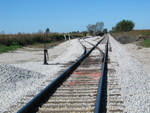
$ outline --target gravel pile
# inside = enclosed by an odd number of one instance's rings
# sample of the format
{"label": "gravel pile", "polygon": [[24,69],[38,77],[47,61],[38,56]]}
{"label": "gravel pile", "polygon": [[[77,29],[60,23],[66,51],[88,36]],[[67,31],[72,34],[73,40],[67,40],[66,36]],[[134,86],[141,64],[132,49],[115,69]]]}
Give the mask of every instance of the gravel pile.
{"label": "gravel pile", "polygon": [[8,110],[9,106],[17,102],[15,101],[22,96],[32,92],[33,91],[35,91],[38,84],[40,84],[45,76],[39,73],[23,69],[22,69],[8,65],[4,64],[0,64],[0,96],[0,112],[5,112],[3,111]]}
{"label": "gravel pile", "polygon": [[125,108],[125,112],[130,113],[149,113],[150,111],[150,73],[148,73],[146,69],[134,58],[132,58],[132,55],[119,43],[112,38],[110,38],[111,48],[112,46],[112,52],[109,54],[111,61],[117,64],[115,68],[116,68],[116,74],[119,80],[119,84],[121,85],[123,99],[124,99]]}

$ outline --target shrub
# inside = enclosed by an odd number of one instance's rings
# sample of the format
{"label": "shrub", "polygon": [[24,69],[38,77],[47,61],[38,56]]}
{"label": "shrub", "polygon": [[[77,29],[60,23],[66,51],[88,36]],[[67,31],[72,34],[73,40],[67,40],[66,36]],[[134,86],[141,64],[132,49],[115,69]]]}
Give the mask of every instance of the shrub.
{"label": "shrub", "polygon": [[118,22],[115,27],[112,28],[112,32],[118,32],[129,31],[133,30],[133,29],[135,25],[132,21],[128,20],[123,20],[119,22]]}
{"label": "shrub", "polygon": [[23,34],[7,35],[0,35],[0,44],[4,45],[9,46],[14,44],[14,42],[18,45],[24,46],[25,45],[37,43],[43,43],[44,41],[49,43],[50,42],[55,41],[59,41],[64,39],[62,34],[51,33],[53,34],[49,34],[46,40],[43,34]]}

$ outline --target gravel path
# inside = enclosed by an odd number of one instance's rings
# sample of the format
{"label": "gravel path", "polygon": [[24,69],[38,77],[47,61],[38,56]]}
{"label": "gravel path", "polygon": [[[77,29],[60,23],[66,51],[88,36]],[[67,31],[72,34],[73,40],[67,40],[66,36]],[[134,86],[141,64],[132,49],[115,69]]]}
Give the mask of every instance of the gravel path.
{"label": "gravel path", "polygon": [[149,113],[150,111],[150,74],[133,56],[132,58],[132,54],[127,51],[126,48],[124,48],[122,44],[121,44],[115,40],[110,36],[110,41],[112,49],[112,52],[110,53],[109,54],[111,62],[112,62],[118,65],[114,65],[116,70],[116,74],[119,80],[119,84],[120,84],[122,90],[122,94],[125,106],[125,112],[130,113]]}

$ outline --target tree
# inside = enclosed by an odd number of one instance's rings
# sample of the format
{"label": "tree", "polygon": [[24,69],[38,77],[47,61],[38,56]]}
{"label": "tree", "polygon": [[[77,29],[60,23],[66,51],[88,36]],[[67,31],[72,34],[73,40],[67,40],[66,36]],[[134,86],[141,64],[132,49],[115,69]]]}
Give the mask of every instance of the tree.
{"label": "tree", "polygon": [[5,32],[3,31],[1,31],[0,34],[5,34]]}
{"label": "tree", "polygon": [[94,30],[94,26],[91,24],[90,24],[85,27],[87,27],[87,31],[91,34],[93,34]]}
{"label": "tree", "polygon": [[40,28],[40,31],[39,29],[37,33],[39,34],[43,34],[43,32]]}
{"label": "tree", "polygon": [[105,34],[107,34],[108,30],[107,32],[107,29],[104,29],[103,32]]}
{"label": "tree", "polygon": [[104,25],[104,23],[102,22],[98,22],[95,24],[90,24],[86,26],[87,28],[87,30],[91,35],[96,34],[94,35],[99,34],[99,32],[102,32]]}
{"label": "tree", "polygon": [[102,32],[104,25],[104,23],[102,22],[97,22],[94,27],[95,27],[95,31],[94,29],[95,33],[101,31]]}
{"label": "tree", "polygon": [[46,30],[46,33],[50,33],[50,29],[48,27]]}
{"label": "tree", "polygon": [[119,22],[118,22],[115,27],[112,28],[112,31],[115,32],[129,31],[133,30],[134,26],[135,26],[134,22],[133,22],[130,20],[123,20]]}
{"label": "tree", "polygon": [[94,33],[94,31],[92,30],[90,30],[88,31],[90,35],[93,35]]}

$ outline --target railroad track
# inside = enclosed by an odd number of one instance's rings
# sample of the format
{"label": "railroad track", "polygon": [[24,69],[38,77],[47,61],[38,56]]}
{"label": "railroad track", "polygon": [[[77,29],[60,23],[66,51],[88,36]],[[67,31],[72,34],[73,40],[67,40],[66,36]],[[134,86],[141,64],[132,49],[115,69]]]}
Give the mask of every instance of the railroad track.
{"label": "railroad track", "polygon": [[[94,49],[105,39],[109,37],[105,36],[104,38],[100,39],[96,45],[94,45],[91,43],[87,43],[91,45],[90,49],[89,47],[88,49],[83,43],[84,40],[79,40],[82,45],[84,49],[84,52],[81,57],[66,70],[59,75],[54,81],[46,81],[48,82],[52,82],[47,86],[37,95],[29,95],[23,98],[29,98],[34,97],[28,102],[23,102],[19,104],[26,104],[17,112],[20,113],[28,113],[32,112],[45,113],[59,113],[57,112],[65,113],[69,113],[69,112],[73,113],[77,113],[81,112],[86,113],[93,113],[93,112],[97,113],[102,112],[103,107],[101,107],[102,103],[101,104],[102,98],[101,100],[102,94],[102,87],[103,87],[102,83],[104,80],[104,75],[107,74],[107,63],[108,43],[108,39],[106,45],[105,54],[100,51],[100,49]],[[99,53],[99,55],[96,54]]]}

